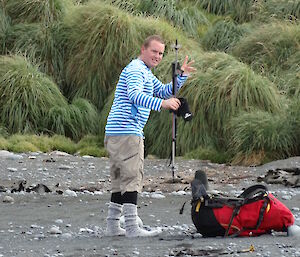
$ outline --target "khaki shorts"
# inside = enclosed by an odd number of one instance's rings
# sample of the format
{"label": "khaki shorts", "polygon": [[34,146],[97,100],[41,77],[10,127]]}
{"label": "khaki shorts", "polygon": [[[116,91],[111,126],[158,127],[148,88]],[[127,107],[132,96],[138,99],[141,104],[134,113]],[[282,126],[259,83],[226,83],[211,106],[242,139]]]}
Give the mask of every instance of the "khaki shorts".
{"label": "khaki shorts", "polygon": [[123,193],[127,192],[131,192],[135,191],[140,192],[142,191],[142,187],[144,159],[144,145],[143,138],[138,136],[130,135],[128,136],[109,136],[105,137],[104,143],[109,155],[110,163],[110,167],[111,187],[112,193],[119,192]]}

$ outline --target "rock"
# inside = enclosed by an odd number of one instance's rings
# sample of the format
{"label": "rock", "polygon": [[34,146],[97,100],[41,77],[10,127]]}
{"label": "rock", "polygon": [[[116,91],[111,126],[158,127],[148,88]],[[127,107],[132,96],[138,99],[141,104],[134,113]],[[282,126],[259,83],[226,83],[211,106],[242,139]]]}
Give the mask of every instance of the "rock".
{"label": "rock", "polygon": [[14,198],[10,196],[6,196],[3,198],[3,202],[6,203],[14,203]]}
{"label": "rock", "polygon": [[50,153],[48,154],[50,155],[65,156],[69,156],[71,155],[65,152],[59,151],[55,150],[57,151],[53,151]]}
{"label": "rock", "polygon": [[290,195],[283,195],[281,198],[285,200],[291,200],[292,198],[292,196]]}
{"label": "rock", "polygon": [[23,158],[23,156],[21,155],[15,154],[6,150],[0,150],[0,157],[6,158],[12,160],[18,160]]}
{"label": "rock", "polygon": [[58,228],[60,227],[54,226],[50,228],[49,233],[52,234],[62,234],[62,231]]}
{"label": "rock", "polygon": [[15,172],[19,170],[16,168],[8,167],[7,170],[11,172]]}
{"label": "rock", "polygon": [[157,199],[162,199],[166,197],[161,193],[159,192],[155,192],[150,194],[152,195],[149,197]]}
{"label": "rock", "polygon": [[59,169],[66,170],[73,169],[74,167],[67,165],[62,165],[58,167]]}
{"label": "rock", "polygon": [[88,155],[87,155],[83,155],[82,158],[85,159],[90,159],[95,157]]}
{"label": "rock", "polygon": [[66,190],[65,190],[64,194],[68,196],[70,196],[77,197],[77,193],[76,192],[69,189],[68,189]]}
{"label": "rock", "polygon": [[71,239],[72,238],[72,234],[70,233],[64,233],[64,235],[63,233],[61,237],[64,239]]}
{"label": "rock", "polygon": [[7,157],[11,155],[12,155],[14,154],[6,150],[0,150],[0,157]]}

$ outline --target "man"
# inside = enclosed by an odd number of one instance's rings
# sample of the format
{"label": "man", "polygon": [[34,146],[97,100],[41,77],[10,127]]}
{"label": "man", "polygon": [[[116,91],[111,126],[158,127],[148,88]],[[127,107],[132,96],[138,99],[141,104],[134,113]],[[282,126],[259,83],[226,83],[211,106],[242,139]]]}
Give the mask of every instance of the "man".
{"label": "man", "polygon": [[[105,145],[110,157],[111,171],[111,180],[112,192],[108,210],[106,235],[110,236],[125,235],[128,237],[149,236],[154,236],[160,233],[156,230],[150,231],[143,229],[138,226],[137,206],[137,195],[142,189],[144,155],[143,134],[143,129],[148,119],[151,110],[160,111],[162,108],[172,110],[177,110],[180,105],[180,100],[172,96],[172,82],[165,85],[156,78],[150,70],[155,67],[161,62],[165,48],[165,45],[161,37],[154,35],[147,38],[144,42],[141,48],[140,56],[136,59],[130,62],[122,71],[116,88],[114,101],[109,114],[105,130]],[[192,66],[193,61],[188,63],[187,55],[181,68],[182,73],[178,78],[178,89],[182,86],[190,72],[196,71]],[[125,225],[125,230],[120,227],[120,218],[123,206]]]}

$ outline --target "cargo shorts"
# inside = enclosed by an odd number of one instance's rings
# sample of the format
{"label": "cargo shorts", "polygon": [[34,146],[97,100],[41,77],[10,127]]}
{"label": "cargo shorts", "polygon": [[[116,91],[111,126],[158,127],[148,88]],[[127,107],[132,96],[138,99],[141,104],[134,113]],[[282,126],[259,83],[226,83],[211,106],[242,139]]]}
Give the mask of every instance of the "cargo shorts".
{"label": "cargo shorts", "polygon": [[112,193],[121,192],[122,194],[126,192],[135,192],[133,191],[141,192],[143,185],[142,183],[144,174],[143,170],[144,164],[144,145],[143,138],[139,136],[132,135],[124,136],[106,136],[104,142],[105,147],[107,150],[109,155],[110,165],[111,189]]}

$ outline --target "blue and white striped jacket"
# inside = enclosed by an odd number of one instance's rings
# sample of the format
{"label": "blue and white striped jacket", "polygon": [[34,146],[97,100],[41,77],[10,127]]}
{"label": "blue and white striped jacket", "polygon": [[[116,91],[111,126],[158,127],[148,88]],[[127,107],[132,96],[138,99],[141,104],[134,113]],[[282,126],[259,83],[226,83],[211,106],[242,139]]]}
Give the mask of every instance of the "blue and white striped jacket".
{"label": "blue and white striped jacket", "polygon": [[[106,136],[129,135],[134,135],[143,136],[143,129],[149,117],[151,110],[160,111],[162,102],[162,99],[169,99],[172,95],[172,83],[164,84],[157,79],[143,61],[139,59],[134,59],[122,70],[115,92],[115,96],[107,121],[105,132]],[[188,76],[178,76],[178,91],[186,80]]]}

